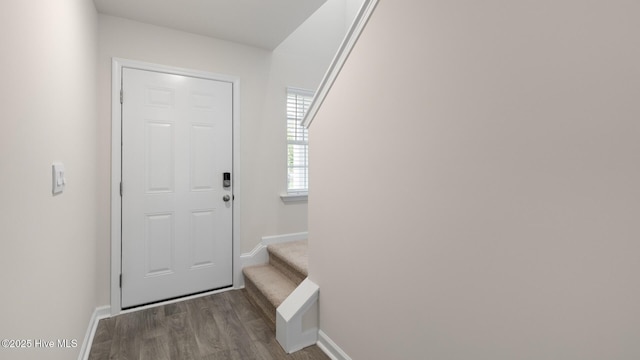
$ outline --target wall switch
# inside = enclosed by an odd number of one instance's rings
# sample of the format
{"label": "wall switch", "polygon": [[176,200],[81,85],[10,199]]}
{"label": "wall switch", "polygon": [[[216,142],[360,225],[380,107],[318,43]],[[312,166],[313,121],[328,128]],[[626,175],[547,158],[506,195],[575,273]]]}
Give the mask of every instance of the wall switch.
{"label": "wall switch", "polygon": [[52,193],[55,195],[63,192],[65,186],[64,167],[63,163],[53,163],[52,168],[52,177],[53,181],[52,186]]}

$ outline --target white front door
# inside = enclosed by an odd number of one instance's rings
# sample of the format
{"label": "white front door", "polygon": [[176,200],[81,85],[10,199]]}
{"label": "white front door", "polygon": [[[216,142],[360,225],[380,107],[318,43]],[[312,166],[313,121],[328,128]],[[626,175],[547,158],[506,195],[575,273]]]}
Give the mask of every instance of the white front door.
{"label": "white front door", "polygon": [[224,287],[232,286],[232,214],[233,200],[232,185],[223,183],[223,175],[232,171],[232,120],[233,84],[229,82],[129,68],[122,68],[123,106],[122,111],[122,307],[126,308]]}

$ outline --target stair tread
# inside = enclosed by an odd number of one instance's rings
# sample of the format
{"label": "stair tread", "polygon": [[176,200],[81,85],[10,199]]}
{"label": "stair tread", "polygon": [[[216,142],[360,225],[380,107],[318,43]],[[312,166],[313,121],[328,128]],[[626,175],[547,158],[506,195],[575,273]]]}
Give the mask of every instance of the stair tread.
{"label": "stair tread", "polygon": [[300,241],[295,241],[273,244],[268,245],[268,250],[270,254],[277,257],[297,271],[301,273],[304,277],[308,276],[308,240],[298,240]]}
{"label": "stair tread", "polygon": [[244,275],[252,281],[253,283],[274,307],[276,308],[296,289],[296,284],[279,271],[270,265],[260,265],[256,266],[245,267],[243,270]]}

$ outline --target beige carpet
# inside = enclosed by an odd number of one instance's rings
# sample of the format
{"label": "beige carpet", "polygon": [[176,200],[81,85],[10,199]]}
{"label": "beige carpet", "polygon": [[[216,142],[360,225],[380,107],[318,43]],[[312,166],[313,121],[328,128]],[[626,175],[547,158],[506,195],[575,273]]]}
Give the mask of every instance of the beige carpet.
{"label": "beige carpet", "polygon": [[308,272],[307,268],[308,260],[307,252],[308,242],[305,240],[268,245],[267,249],[269,253],[269,264],[254,266],[244,268],[246,294],[251,302],[264,313],[267,318],[275,325],[275,315],[276,309],[307,276]]}

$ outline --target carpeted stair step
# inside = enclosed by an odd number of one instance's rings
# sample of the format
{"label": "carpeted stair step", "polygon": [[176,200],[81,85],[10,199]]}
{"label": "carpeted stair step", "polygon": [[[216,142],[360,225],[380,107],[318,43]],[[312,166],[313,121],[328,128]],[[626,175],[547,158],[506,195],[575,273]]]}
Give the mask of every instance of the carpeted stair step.
{"label": "carpeted stair step", "polygon": [[299,285],[308,275],[308,240],[299,240],[301,241],[296,241],[280,243],[268,245],[269,259],[269,264],[281,272],[297,285]]}
{"label": "carpeted stair step", "polygon": [[275,330],[276,309],[293,291],[298,285],[273,266],[267,265],[252,266],[243,268],[243,272],[245,279],[245,287],[247,296],[252,303],[271,321],[271,325]]}

